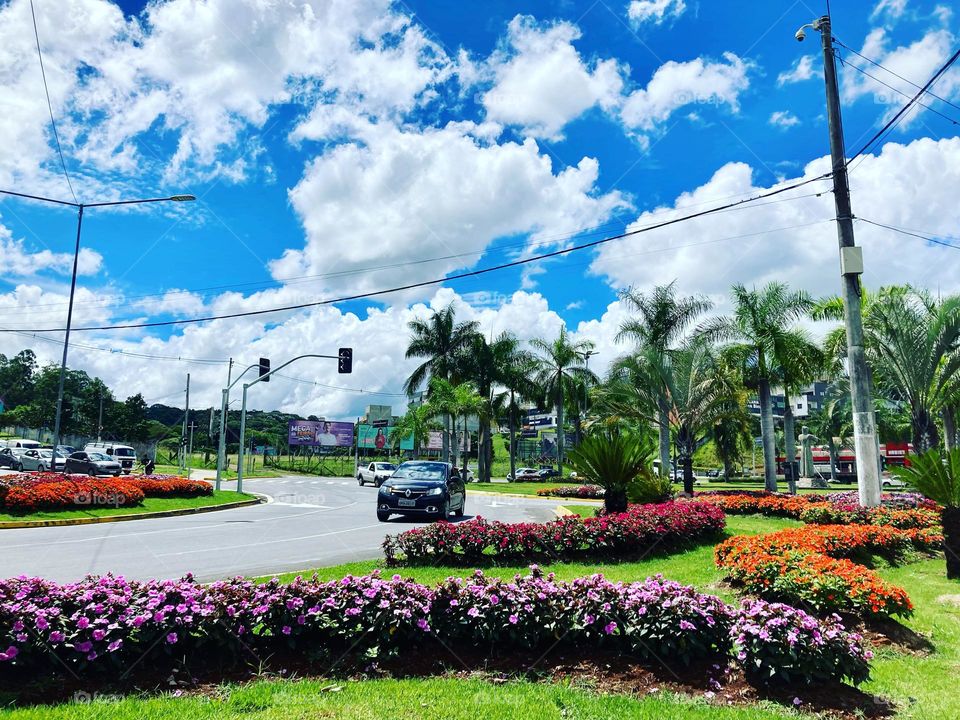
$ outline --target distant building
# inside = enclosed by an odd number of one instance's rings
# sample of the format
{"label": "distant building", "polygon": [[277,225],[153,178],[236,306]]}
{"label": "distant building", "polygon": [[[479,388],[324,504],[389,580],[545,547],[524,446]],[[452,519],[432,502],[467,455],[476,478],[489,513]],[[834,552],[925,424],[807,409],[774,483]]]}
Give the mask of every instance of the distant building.
{"label": "distant building", "polygon": [[[826,401],[826,396],[829,386],[827,382],[817,381],[808,385],[799,392],[790,397],[794,419],[807,418],[823,408]],[[771,404],[774,417],[782,419],[785,409],[785,397],[781,388],[773,388],[771,395]],[[747,409],[752,415],[759,416],[760,412],[759,399],[754,396],[747,402]]]}

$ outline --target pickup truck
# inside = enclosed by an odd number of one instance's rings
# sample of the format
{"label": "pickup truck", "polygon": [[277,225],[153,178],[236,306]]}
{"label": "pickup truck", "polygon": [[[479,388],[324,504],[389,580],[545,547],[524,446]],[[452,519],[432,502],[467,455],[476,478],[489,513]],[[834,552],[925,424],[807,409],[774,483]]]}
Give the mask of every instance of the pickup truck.
{"label": "pickup truck", "polygon": [[363,486],[368,483],[378,487],[393,474],[397,467],[396,465],[386,462],[370,462],[369,464],[358,466],[357,475],[358,485]]}

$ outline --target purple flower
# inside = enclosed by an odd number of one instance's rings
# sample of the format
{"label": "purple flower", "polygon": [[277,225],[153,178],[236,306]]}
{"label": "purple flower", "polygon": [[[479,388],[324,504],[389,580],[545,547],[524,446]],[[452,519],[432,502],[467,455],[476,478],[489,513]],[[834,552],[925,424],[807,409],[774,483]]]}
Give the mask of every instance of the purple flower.
{"label": "purple flower", "polygon": [[178,636],[176,632],[171,632],[167,634],[166,639],[167,644],[174,644],[178,642]]}
{"label": "purple flower", "polygon": [[609,622],[604,628],[605,633],[609,635],[615,633],[618,627],[616,622]]}
{"label": "purple flower", "polygon": [[514,625],[518,623],[518,616],[515,614],[511,614],[508,619],[509,623]]}

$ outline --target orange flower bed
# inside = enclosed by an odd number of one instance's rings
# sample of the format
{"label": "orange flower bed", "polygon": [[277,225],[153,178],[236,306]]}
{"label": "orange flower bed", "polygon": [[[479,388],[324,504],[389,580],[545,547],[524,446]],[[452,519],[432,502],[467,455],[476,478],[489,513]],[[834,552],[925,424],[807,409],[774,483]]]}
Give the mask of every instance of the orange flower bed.
{"label": "orange flower bed", "polygon": [[735,494],[720,495],[698,494],[696,499],[720,506],[727,514],[758,514],[798,519],[803,511],[809,508],[813,503],[802,496],[759,495]]}

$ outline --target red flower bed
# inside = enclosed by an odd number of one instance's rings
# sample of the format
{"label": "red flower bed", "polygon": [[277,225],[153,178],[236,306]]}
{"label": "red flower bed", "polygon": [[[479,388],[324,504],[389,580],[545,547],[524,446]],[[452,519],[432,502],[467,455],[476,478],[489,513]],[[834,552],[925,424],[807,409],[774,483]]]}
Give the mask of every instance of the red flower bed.
{"label": "red flower bed", "polygon": [[494,562],[524,563],[540,560],[559,561],[589,557],[624,558],[646,553],[655,548],[667,549],[716,535],[725,525],[723,511],[711,504],[692,502],[670,502],[661,504],[630,506],[627,512],[592,518],[565,517],[549,523],[513,523],[489,522],[480,518],[455,524],[440,522],[410,530],[385,539],[383,546],[388,563],[466,565]]}
{"label": "red flower bed", "polygon": [[139,504],[144,500],[144,494],[137,484],[116,478],[106,479],[91,478],[84,476],[68,476],[58,475],[58,480],[35,484],[15,485],[9,488],[3,500],[3,506],[6,511],[13,513],[28,513],[43,510],[59,510],[75,508],[104,507],[122,507]]}
{"label": "red flower bed", "polygon": [[95,478],[84,475],[67,475],[59,473],[46,472],[6,476],[0,482],[0,507],[11,513],[28,513],[43,510],[58,510],[94,507],[122,507],[140,504],[145,497],[164,498],[180,497],[187,498],[212,495],[213,487],[210,483],[173,476],[129,476],[114,478]]}
{"label": "red flower bed", "polygon": [[878,554],[895,558],[914,545],[926,550],[936,546],[938,539],[935,531],[925,530],[904,531],[888,526],[844,525],[815,525],[801,528],[793,528],[758,536],[735,536],[716,547],[715,554],[717,565],[726,569],[730,578],[742,584],[747,591],[768,598],[809,605],[822,612],[850,612],[869,615],[909,615],[913,608],[906,591],[883,580],[877,573],[848,559],[863,553]]}

